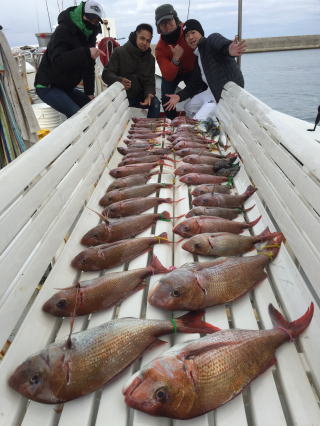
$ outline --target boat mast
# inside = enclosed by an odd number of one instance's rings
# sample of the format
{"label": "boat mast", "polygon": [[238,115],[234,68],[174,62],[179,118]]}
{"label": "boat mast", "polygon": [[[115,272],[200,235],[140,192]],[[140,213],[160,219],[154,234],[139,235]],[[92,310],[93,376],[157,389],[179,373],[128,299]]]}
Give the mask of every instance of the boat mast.
{"label": "boat mast", "polygon": [[[238,40],[241,41],[242,37],[242,0],[238,0]],[[240,69],[241,65],[241,56],[238,56],[237,58],[237,62],[239,66]]]}
{"label": "boat mast", "polygon": [[51,33],[52,31],[52,26],[50,16],[48,7],[47,0],[45,0],[47,11],[49,21],[50,27]]}

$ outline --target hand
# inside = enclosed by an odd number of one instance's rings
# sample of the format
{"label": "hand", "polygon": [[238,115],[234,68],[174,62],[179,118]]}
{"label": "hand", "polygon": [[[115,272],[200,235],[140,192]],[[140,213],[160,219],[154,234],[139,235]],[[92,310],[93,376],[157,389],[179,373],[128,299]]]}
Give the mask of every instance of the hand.
{"label": "hand", "polygon": [[106,56],[105,52],[104,52],[101,50],[97,48],[93,47],[91,47],[90,50],[90,54],[91,58],[95,60],[101,53],[102,56]]}
{"label": "hand", "polygon": [[184,52],[184,50],[181,46],[177,44],[174,48],[172,45],[169,45],[170,48],[174,59],[178,61],[179,61],[182,56]]}
{"label": "hand", "polygon": [[229,49],[229,55],[232,56],[241,56],[246,50],[246,44],[245,40],[238,41],[238,37],[236,35],[235,38],[229,46],[228,51]]}
{"label": "hand", "polygon": [[170,111],[174,109],[175,109],[176,104],[180,101],[180,96],[176,94],[166,94],[166,95],[169,99],[170,100],[163,105],[163,107],[166,109],[164,110]]}
{"label": "hand", "polygon": [[96,97],[94,95],[87,95],[90,100],[92,100]]}
{"label": "hand", "polygon": [[126,90],[130,89],[131,87],[131,80],[130,80],[126,78],[121,78],[120,82],[121,82]]}
{"label": "hand", "polygon": [[148,94],[142,103],[141,101],[140,104],[140,105],[145,106],[150,106],[153,98],[155,96],[152,94]]}

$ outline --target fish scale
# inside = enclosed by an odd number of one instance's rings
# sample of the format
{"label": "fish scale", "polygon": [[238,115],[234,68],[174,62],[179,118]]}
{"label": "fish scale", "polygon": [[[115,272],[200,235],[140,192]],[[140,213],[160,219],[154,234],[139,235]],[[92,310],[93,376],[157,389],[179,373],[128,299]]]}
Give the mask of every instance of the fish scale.
{"label": "fish scale", "polygon": [[213,302],[214,304],[225,303],[233,298],[241,292],[246,291],[253,282],[258,282],[265,277],[265,273],[263,269],[269,261],[267,257],[259,255],[246,258],[236,259],[229,259],[228,263],[219,264],[212,268],[208,268],[198,272],[197,275],[203,276],[201,281],[206,283],[205,288],[207,292],[207,300]]}
{"label": "fish scale", "polygon": [[197,409],[207,411],[221,405],[229,400],[239,393],[256,376],[260,373],[263,368],[271,363],[277,347],[286,340],[284,333],[278,330],[264,331],[228,330],[216,334],[212,340],[208,335],[208,342],[218,341],[220,343],[239,342],[232,345],[232,347],[224,346],[214,350],[205,352],[194,358],[194,364],[196,372],[199,400],[197,404]]}

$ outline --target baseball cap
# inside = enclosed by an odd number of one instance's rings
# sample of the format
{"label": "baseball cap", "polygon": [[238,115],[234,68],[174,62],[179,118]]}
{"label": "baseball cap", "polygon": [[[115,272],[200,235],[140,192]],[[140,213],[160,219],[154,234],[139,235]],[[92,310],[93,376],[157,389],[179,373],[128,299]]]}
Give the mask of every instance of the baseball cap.
{"label": "baseball cap", "polygon": [[163,20],[176,18],[177,16],[177,14],[175,10],[172,5],[168,4],[164,4],[155,9],[155,17],[156,25],[158,26]]}
{"label": "baseball cap", "polygon": [[102,17],[103,19],[104,12],[102,6],[97,2],[93,0],[88,0],[85,4],[84,8],[84,12],[85,16],[89,19],[99,19],[99,20],[102,24],[103,20]]}

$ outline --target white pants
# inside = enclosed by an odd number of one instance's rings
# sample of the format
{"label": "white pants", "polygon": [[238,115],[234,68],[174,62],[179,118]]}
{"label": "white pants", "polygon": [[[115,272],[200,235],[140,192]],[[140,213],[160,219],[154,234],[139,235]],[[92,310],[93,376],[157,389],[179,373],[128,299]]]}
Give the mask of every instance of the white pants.
{"label": "white pants", "polygon": [[187,117],[196,119],[201,120],[205,120],[210,117],[210,118],[214,118],[216,109],[216,103],[214,98],[209,88],[208,89],[196,95],[187,102],[184,106],[185,111]]}

